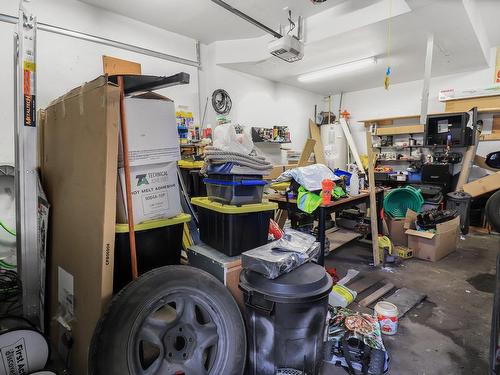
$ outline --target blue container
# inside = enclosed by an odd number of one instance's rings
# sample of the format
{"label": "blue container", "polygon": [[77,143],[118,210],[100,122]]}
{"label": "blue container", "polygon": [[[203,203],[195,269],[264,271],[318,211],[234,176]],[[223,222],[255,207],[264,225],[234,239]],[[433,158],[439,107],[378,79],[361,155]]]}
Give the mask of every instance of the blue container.
{"label": "blue container", "polygon": [[413,172],[408,172],[408,182],[411,183],[420,183],[422,178],[422,174],[420,170],[419,171]]}
{"label": "blue container", "polygon": [[207,189],[207,195],[210,201],[213,201],[229,205],[241,205],[261,203],[263,194],[264,186],[268,183],[261,179],[243,179],[230,181],[226,180],[207,178],[209,179],[204,179]]}
{"label": "blue container", "polygon": [[350,172],[344,171],[340,169],[336,169],[334,172],[335,175],[339,177],[347,176],[346,185],[349,186],[350,184],[350,179],[352,175]]}

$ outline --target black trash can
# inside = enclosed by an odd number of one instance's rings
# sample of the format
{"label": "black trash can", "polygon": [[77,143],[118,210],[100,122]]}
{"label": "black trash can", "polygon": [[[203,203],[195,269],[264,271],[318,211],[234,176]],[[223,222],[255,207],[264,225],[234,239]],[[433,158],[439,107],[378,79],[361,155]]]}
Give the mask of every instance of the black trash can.
{"label": "black trash can", "polygon": [[307,263],[294,270],[271,281],[258,273],[248,270],[242,272],[240,278],[240,288],[244,293],[248,348],[247,375],[275,375],[279,369],[291,368],[302,371],[308,375],[318,375],[322,366],[324,332],[328,306],[328,297],[333,283],[331,278],[321,266],[311,263]]}
{"label": "black trash can", "polygon": [[451,192],[447,194],[446,209],[452,210],[456,210],[460,216],[460,226],[462,234],[466,235],[469,231],[470,213],[471,202],[472,196],[465,192]]}

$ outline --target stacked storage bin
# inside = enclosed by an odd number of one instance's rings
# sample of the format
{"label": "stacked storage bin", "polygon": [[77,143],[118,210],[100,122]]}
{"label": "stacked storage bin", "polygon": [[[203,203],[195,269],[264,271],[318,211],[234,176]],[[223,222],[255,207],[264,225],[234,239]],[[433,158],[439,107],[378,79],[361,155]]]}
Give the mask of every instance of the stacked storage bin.
{"label": "stacked storage bin", "polygon": [[204,180],[207,190],[207,197],[199,197],[191,199],[192,204],[198,208],[200,237],[203,242],[218,251],[230,256],[236,256],[245,251],[265,244],[268,240],[269,223],[277,206],[275,203],[262,202],[264,186],[268,183],[263,179],[263,172],[249,168],[243,173],[233,173],[232,169],[238,163],[228,162],[229,163],[208,166],[207,171],[208,177]]}
{"label": "stacked storage bin", "polygon": [[275,209],[277,209],[277,204],[267,202],[237,206],[233,205],[227,205],[212,201],[208,198],[204,197],[192,198],[191,202],[198,207],[198,213],[200,237],[204,243],[229,256],[235,256],[240,254],[245,251],[249,250],[267,243],[268,237],[269,222],[273,215]]}

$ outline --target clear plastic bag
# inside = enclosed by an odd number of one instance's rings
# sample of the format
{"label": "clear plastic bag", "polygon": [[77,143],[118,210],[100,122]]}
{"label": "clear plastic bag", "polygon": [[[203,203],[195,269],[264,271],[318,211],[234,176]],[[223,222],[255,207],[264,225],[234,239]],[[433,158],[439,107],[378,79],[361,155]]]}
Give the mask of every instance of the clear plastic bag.
{"label": "clear plastic bag", "polygon": [[254,148],[253,142],[248,134],[237,134],[235,128],[230,122],[226,124],[219,125],[214,129],[213,142],[213,146],[221,150],[226,151],[236,152],[248,155],[251,153]]}
{"label": "clear plastic bag", "polygon": [[289,272],[309,261],[313,260],[317,260],[320,250],[320,244],[316,240],[314,236],[288,228],[281,239],[248,251],[242,254],[242,267],[259,273],[269,279],[274,279],[281,275]]}
{"label": "clear plastic bag", "polygon": [[324,179],[329,179],[333,181],[338,181],[339,177],[334,174],[328,167],[322,164],[315,164],[308,166],[295,168],[285,171],[274,181],[278,182],[282,182],[289,181],[293,179],[307,190],[310,191],[315,191],[323,189],[321,183]]}

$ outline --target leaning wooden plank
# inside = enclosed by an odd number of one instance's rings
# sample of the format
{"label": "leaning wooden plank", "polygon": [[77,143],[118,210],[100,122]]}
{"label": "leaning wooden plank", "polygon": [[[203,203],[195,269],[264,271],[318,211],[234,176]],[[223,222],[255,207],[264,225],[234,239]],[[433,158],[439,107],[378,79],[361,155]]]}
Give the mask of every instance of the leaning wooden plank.
{"label": "leaning wooden plank", "polygon": [[401,318],[411,309],[426,298],[426,295],[418,291],[412,289],[406,288],[402,288],[397,290],[393,295],[384,300],[388,302],[392,303],[397,306],[398,310],[398,318]]}
{"label": "leaning wooden plank", "polygon": [[309,122],[309,126],[311,137],[311,138],[315,140],[314,151],[316,162],[317,163],[327,165],[325,156],[324,155],[324,150],[319,127],[316,125],[314,121],[310,119]]}
{"label": "leaning wooden plank", "polygon": [[374,175],[374,161],[375,159],[373,151],[372,142],[372,135],[370,129],[366,129],[366,139],[368,158],[368,177],[369,185],[370,207],[370,220],[372,239],[372,250],[373,262],[376,267],[380,264],[378,241],[379,228],[378,227],[378,213],[376,208],[377,206],[375,178]]}
{"label": "leaning wooden plank", "polygon": [[481,178],[463,185],[463,190],[471,195],[472,197],[476,197],[487,193],[496,190],[500,189],[500,172],[498,172]]}
{"label": "leaning wooden plank", "polygon": [[302,167],[308,165],[308,162],[311,155],[314,151],[315,146],[316,144],[316,140],[309,138],[306,142],[303,149],[297,166]]}
{"label": "leaning wooden plank", "polygon": [[379,277],[364,277],[351,283],[346,285],[349,289],[351,289],[355,291],[359,294],[363,292],[371,287],[380,281],[382,279]]}
{"label": "leaning wooden plank", "polygon": [[383,286],[359,302],[360,305],[366,307],[368,306],[377,300],[382,297],[395,287],[392,283],[388,283]]}
{"label": "leaning wooden plank", "polygon": [[346,120],[345,118],[341,118],[339,122],[342,128],[344,135],[347,140],[350,150],[358,167],[359,171],[364,171],[364,168],[360,157],[358,151],[356,144],[353,138]]}

